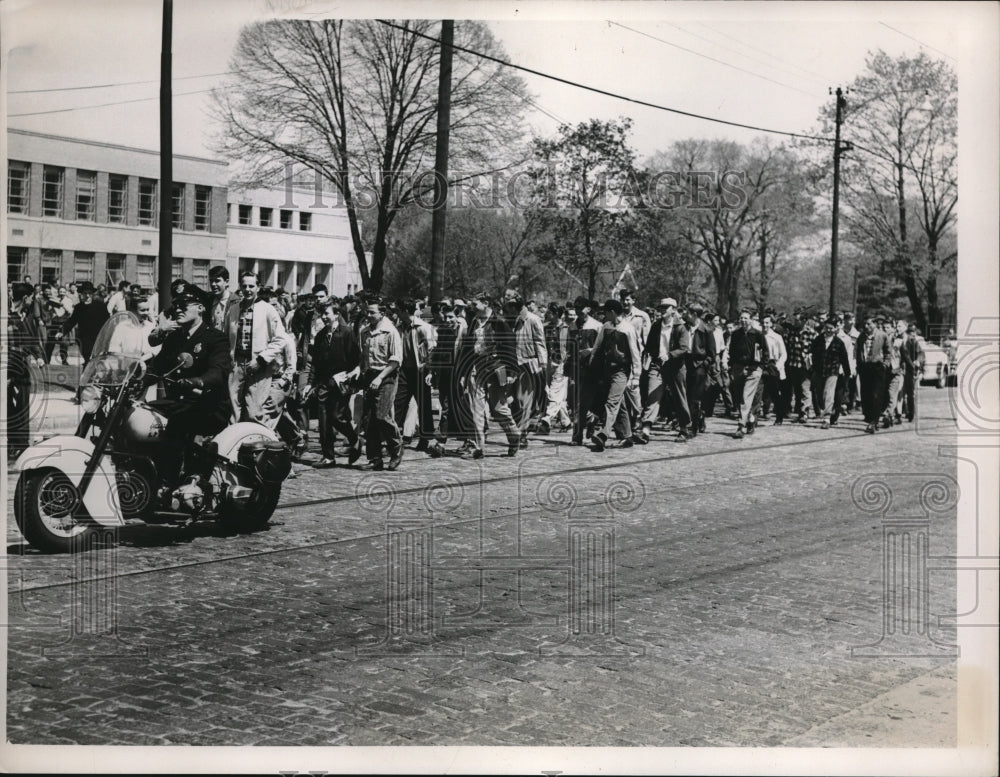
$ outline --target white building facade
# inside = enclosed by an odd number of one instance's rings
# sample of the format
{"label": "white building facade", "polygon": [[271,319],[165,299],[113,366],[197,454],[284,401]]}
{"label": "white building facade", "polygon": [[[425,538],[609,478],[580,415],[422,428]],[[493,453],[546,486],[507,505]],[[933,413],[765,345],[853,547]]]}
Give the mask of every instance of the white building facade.
{"label": "white building facade", "polygon": [[296,293],[309,293],[315,284],[324,284],[332,295],[341,296],[361,290],[360,277],[345,209],[317,203],[311,189],[274,189],[230,190],[227,223],[227,265],[233,280],[237,271],[250,270],[258,273],[261,285]]}
{"label": "white building facade", "polygon": [[[8,128],[5,244],[8,281],[70,283],[86,280],[109,287],[124,279],[151,291],[156,287],[160,196],[158,152]],[[308,194],[280,190],[229,191],[227,163],[218,160],[177,155],[173,159],[172,217],[173,279],[182,277],[207,290],[210,267],[226,265],[234,287],[239,269],[250,268],[261,274],[261,283],[301,294],[317,283],[326,283],[331,294],[354,293],[361,285],[344,208],[314,207]]]}

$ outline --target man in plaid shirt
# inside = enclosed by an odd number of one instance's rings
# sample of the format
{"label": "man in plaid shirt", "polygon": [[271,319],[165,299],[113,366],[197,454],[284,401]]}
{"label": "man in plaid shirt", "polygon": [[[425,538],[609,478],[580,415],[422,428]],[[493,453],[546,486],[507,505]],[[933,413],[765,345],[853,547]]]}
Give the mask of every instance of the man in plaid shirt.
{"label": "man in plaid shirt", "polygon": [[785,367],[791,394],[789,398],[794,398],[794,409],[798,423],[805,423],[811,402],[810,373],[812,368],[810,346],[816,335],[813,318],[806,316],[803,310],[799,309],[794,312],[794,321],[787,326],[786,346],[788,355]]}

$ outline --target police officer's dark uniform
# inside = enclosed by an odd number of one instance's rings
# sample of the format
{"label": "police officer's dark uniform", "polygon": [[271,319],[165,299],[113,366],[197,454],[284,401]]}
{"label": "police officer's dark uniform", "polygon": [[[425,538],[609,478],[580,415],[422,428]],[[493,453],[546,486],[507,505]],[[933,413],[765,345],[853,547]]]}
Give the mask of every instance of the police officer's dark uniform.
{"label": "police officer's dark uniform", "polygon": [[[177,485],[182,458],[190,465],[190,452],[194,435],[213,435],[223,430],[229,423],[231,411],[228,389],[228,377],[232,369],[228,338],[223,332],[211,326],[203,311],[200,324],[180,327],[169,332],[163,341],[161,351],[148,362],[148,370],[158,376],[175,369],[183,353],[190,354],[193,361],[190,367],[182,367],[171,374],[165,389],[168,402],[158,403],[158,409],[169,417],[164,437],[166,448],[160,473],[164,485]],[[184,309],[191,304],[207,305],[207,296],[196,288],[190,287],[172,300],[171,309]]]}

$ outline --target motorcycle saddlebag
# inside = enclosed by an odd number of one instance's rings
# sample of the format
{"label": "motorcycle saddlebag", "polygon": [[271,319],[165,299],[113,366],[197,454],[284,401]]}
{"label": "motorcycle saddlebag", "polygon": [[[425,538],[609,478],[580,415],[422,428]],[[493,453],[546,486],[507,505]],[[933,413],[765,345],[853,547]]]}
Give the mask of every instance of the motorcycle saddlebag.
{"label": "motorcycle saddlebag", "polygon": [[258,483],[273,484],[280,484],[291,471],[292,457],[291,452],[284,442],[276,441],[260,440],[246,443],[241,446],[238,453],[238,463],[247,470]]}

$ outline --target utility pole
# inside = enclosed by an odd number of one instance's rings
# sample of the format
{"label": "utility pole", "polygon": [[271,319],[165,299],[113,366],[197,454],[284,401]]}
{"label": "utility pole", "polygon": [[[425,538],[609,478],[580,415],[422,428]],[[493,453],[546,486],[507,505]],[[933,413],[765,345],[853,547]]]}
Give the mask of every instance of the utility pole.
{"label": "utility pole", "polygon": [[442,20],[435,163],[435,180],[434,209],[432,215],[432,254],[431,259],[429,301],[432,304],[441,300],[443,296],[443,268],[445,252],[447,204],[448,192],[448,163],[450,120],[450,108],[454,26],[454,20]]}
{"label": "utility pole", "polygon": [[836,293],[838,249],[840,162],[841,153],[852,148],[850,143],[841,144],[841,127],[843,120],[843,110],[846,104],[843,90],[838,87],[835,92],[836,102],[833,194],[832,213],[831,263],[830,280],[829,311],[832,316],[836,311]]}
{"label": "utility pole", "polygon": [[172,64],[172,0],[163,0],[162,40],[161,46],[160,113],[160,132],[159,237],[157,282],[159,287],[158,299],[160,311],[166,311],[170,303],[170,286],[172,279],[172,113],[172,88],[171,84]]}

